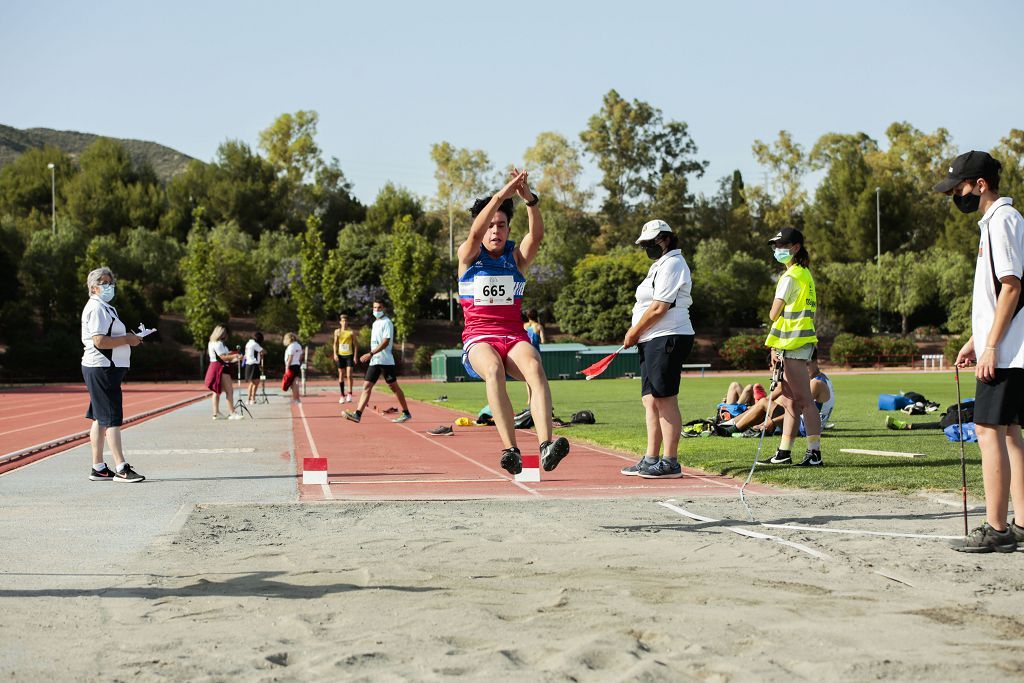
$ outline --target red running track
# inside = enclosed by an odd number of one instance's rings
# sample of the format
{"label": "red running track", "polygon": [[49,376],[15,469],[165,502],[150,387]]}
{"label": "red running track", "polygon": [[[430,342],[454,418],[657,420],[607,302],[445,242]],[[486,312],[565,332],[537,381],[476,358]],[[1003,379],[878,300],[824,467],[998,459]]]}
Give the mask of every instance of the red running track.
{"label": "red running track", "polygon": [[[68,384],[6,389],[0,391],[0,473],[70,448],[87,439],[72,437],[89,429],[92,423],[84,417],[89,401],[84,384]],[[123,408],[126,422],[137,422],[205,397],[208,393],[200,384],[139,384],[127,382],[123,385]],[[60,444],[7,462],[7,456],[37,446],[41,447],[52,442]]]}
{"label": "red running track", "polygon": [[[432,404],[410,401],[413,420],[399,425],[390,421],[399,413],[383,414],[388,407],[398,407],[393,395],[375,393],[359,425],[343,418],[342,411],[356,404],[339,405],[334,394],[308,396],[292,408],[296,459],[300,476],[303,457],[325,457],[328,461],[328,485],[299,485],[299,500],[360,499],[455,499],[490,497],[589,497],[737,495],[741,481],[684,467],[684,478],[671,480],[650,480],[620,475],[621,468],[636,461],[638,456],[573,441],[573,427],[555,431],[570,440],[571,451],[554,472],[541,472],[541,483],[519,483],[499,466],[501,443],[495,427],[455,427],[454,437],[431,437],[424,432],[439,425],[449,425],[464,414]],[[518,444],[524,455],[538,452],[536,435],[533,431],[517,430]],[[765,487],[752,485],[746,490],[755,494],[776,493]]]}

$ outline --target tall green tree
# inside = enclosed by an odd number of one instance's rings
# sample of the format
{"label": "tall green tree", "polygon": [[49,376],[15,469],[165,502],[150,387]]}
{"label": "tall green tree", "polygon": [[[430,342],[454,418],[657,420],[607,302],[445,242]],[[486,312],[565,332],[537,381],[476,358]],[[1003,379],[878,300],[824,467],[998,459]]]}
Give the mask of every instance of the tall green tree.
{"label": "tall green tree", "polygon": [[217,282],[217,270],[209,240],[207,238],[207,229],[201,220],[202,210],[197,209],[193,228],[189,236],[185,255],[181,262],[181,275],[184,285],[185,309],[185,321],[196,347],[200,349],[204,348],[217,321],[227,318],[227,311],[218,306],[216,294]]}
{"label": "tall green tree", "polygon": [[554,307],[555,315],[563,331],[592,342],[614,342],[620,340],[628,328],[636,287],[645,276],[650,266],[650,261],[643,252],[636,249],[620,248],[604,255],[589,255],[580,260],[573,270],[572,280],[560,293]]}
{"label": "tall green tree", "polygon": [[803,147],[793,139],[788,131],[782,130],[775,141],[768,143],[756,139],[751,149],[758,163],[767,169],[766,183],[746,188],[746,200],[757,207],[755,211],[767,233],[772,233],[783,227],[803,228],[803,213],[807,203],[807,194],[803,187],[803,179],[809,169],[809,162]]}
{"label": "tall green tree", "polygon": [[753,327],[765,321],[767,311],[773,271],[763,252],[760,259],[747,252],[735,250],[732,244],[720,238],[702,240],[696,247],[692,260],[693,283],[691,292],[694,304],[692,310],[693,322],[702,329],[736,326]]}
{"label": "tall green tree", "polygon": [[[56,188],[56,202],[62,214],[66,183],[78,171],[70,157],[54,146],[41,149],[28,149],[0,170],[0,214],[20,219],[34,214],[41,220],[27,223],[22,221],[17,222],[20,231],[26,238],[35,226],[45,222],[48,226],[51,215],[53,195],[52,189]],[[48,164],[55,164],[53,178]]]}
{"label": "tall green tree", "polygon": [[402,341],[402,351],[404,355],[406,340],[413,330],[420,307],[440,266],[436,251],[427,239],[413,230],[412,216],[405,216],[396,222],[392,231],[384,263],[382,282],[392,303],[396,334]]}
{"label": "tall green tree", "polygon": [[299,337],[304,342],[309,342],[322,326],[324,313],[322,287],[324,264],[324,246],[320,229],[320,219],[312,215],[307,218],[307,228],[302,239],[299,256],[298,269],[292,291],[292,297],[296,304],[299,323]]}
{"label": "tall green tree", "polygon": [[604,96],[601,110],[589,118],[587,129],[580,134],[584,149],[596,162],[602,173],[601,187],[606,192],[602,202],[602,213],[605,225],[603,240],[606,247],[629,243],[634,239],[637,227],[634,217],[638,212],[655,212],[676,229],[681,229],[687,220],[685,209],[693,201],[688,189],[688,178],[702,176],[708,163],[696,159],[697,146],[690,136],[687,124],[680,121],[665,121],[661,110],[640,100],[626,101],[613,89]]}
{"label": "tall green tree", "polygon": [[286,113],[277,117],[272,125],[259,133],[259,147],[267,153],[267,158],[277,172],[297,187],[313,177],[322,164],[320,148],[315,140],[317,131],[318,115],[315,111],[301,110],[294,113]]}
{"label": "tall green tree", "polygon": [[454,299],[453,294],[455,230],[457,226],[460,232],[471,224],[467,210],[473,199],[488,194],[486,179],[491,170],[491,164],[485,152],[455,147],[447,141],[431,145],[430,156],[435,165],[434,175],[437,182],[437,189],[434,199],[435,205],[447,219],[448,229],[448,257],[444,267],[449,273],[448,295],[450,320],[454,320]]}
{"label": "tall green tree", "polygon": [[538,134],[535,142],[524,154],[524,161],[530,173],[530,183],[539,195],[553,199],[562,206],[582,211],[593,193],[581,187],[582,165],[580,151],[564,136],[559,133],[549,131]]}
{"label": "tall green tree", "polygon": [[151,167],[144,165],[135,168],[128,153],[119,142],[106,138],[99,138],[83,151],[79,159],[80,172],[74,175],[67,181],[65,191],[68,214],[87,236],[108,233],[117,233],[128,227],[143,227],[156,228],[164,209],[165,198]]}
{"label": "tall green tree", "polygon": [[80,318],[79,313],[87,294],[84,280],[78,279],[79,265],[86,248],[85,238],[70,220],[62,218],[57,220],[57,230],[55,234],[50,230],[38,230],[30,236],[17,273],[25,300],[41,322],[44,332],[59,329],[75,329]]}

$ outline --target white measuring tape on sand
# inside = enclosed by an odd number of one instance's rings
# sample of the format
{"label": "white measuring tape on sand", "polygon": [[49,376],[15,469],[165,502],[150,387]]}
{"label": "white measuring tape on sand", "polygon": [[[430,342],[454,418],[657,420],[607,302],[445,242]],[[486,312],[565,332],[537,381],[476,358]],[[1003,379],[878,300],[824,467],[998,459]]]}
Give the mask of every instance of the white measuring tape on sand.
{"label": "white measuring tape on sand", "polygon": [[[853,529],[837,529],[822,527],[814,527],[786,524],[759,523],[763,527],[775,529],[847,535],[912,538],[930,540],[955,540],[962,539],[962,536],[953,536],[930,534],[921,534],[894,532],[887,532]],[[710,523],[727,523],[728,521],[715,520],[689,511],[665,501],[658,504],[689,518],[699,521]],[[761,535],[768,539],[775,540],[784,544],[796,547],[813,555],[818,552],[809,548],[767,535]],[[725,526],[725,528],[743,535],[750,536],[755,533],[740,527]]]}
{"label": "white measuring tape on sand", "polygon": [[[819,559],[830,560],[830,556],[807,546],[774,536],[750,530],[743,527],[731,526],[723,526],[722,528],[739,535],[760,540],[769,540],[799,550]],[[696,514],[675,505],[667,501],[662,501],[657,504],[676,512],[681,515],[697,521],[714,524],[724,524],[722,521]]]}

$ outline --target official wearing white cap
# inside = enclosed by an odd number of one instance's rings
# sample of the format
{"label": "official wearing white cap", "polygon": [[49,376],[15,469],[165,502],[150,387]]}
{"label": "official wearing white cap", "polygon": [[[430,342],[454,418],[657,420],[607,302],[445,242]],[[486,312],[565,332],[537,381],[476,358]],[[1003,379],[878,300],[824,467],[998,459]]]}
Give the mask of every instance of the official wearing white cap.
{"label": "official wearing white cap", "polygon": [[622,470],[622,474],[647,478],[680,478],[682,474],[677,454],[682,422],[678,402],[681,368],[693,346],[694,334],[688,310],[692,302],[691,294],[692,282],[690,270],[678,247],[678,238],[663,220],[651,220],[644,225],[636,244],[642,246],[654,263],[636,290],[631,325],[623,340],[623,347],[638,346],[642,384],[641,393],[646,416],[647,448],[645,457],[637,463]]}

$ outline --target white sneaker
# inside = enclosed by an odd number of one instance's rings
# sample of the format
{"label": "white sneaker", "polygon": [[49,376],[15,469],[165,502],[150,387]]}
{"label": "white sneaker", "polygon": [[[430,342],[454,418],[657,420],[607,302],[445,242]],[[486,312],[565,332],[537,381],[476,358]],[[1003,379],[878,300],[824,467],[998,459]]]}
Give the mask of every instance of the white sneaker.
{"label": "white sneaker", "polygon": [[349,403],[353,402],[353,398],[352,394],[347,394],[346,398],[345,399],[346,402]]}
{"label": "white sneaker", "polygon": [[212,416],[213,421],[214,420],[221,420],[228,419],[223,415],[218,413],[218,414]]}
{"label": "white sneaker", "polygon": [[341,398],[340,396],[338,403],[341,404],[345,403],[346,401],[346,399],[343,395]]}
{"label": "white sneaker", "polygon": [[244,419],[244,417],[241,413],[235,412],[228,416],[227,420],[239,420]]}

